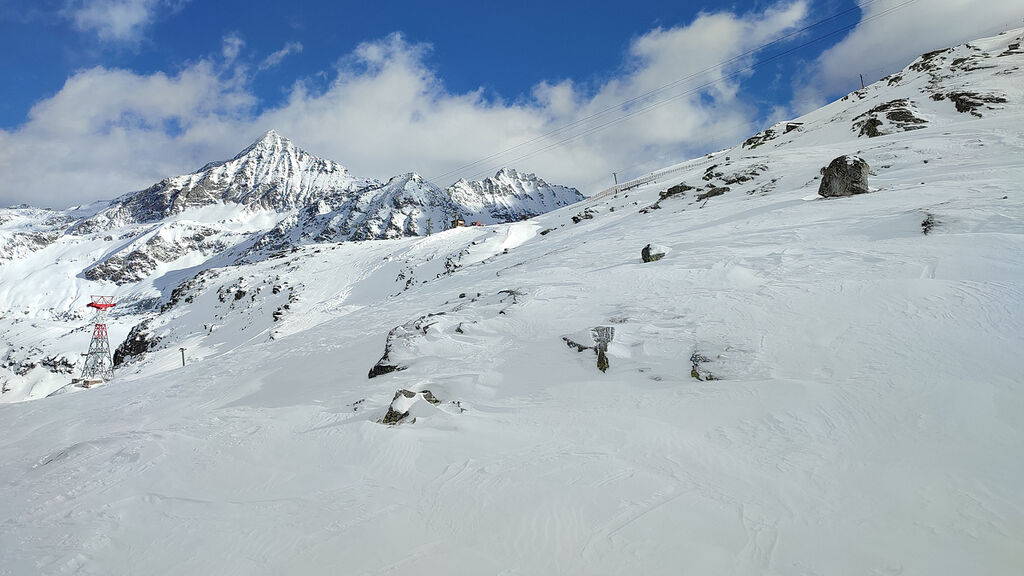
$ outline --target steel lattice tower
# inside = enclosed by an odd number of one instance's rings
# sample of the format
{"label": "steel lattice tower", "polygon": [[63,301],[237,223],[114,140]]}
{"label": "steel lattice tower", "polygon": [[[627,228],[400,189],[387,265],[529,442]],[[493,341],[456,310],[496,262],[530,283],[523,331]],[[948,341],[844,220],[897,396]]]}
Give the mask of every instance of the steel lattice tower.
{"label": "steel lattice tower", "polygon": [[105,381],[111,380],[114,376],[113,365],[106,324],[105,321],[107,310],[115,305],[112,296],[92,296],[92,301],[87,305],[97,311],[94,320],[94,329],[82,371],[81,378],[86,381],[99,379]]}

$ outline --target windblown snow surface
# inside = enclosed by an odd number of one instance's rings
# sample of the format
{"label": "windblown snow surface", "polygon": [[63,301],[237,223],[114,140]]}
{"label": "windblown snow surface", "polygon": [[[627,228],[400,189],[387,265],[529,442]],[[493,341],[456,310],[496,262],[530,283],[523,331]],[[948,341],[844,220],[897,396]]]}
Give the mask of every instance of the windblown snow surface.
{"label": "windblown snow surface", "polygon": [[[892,77],[747,144],[678,165],[664,178],[518,223],[444,231],[427,237],[308,245],[264,261],[211,269],[162,313],[134,310],[110,321],[119,338],[144,318],[161,342],[106,386],[0,406],[0,574],[799,574],[1014,575],[1024,573],[1024,192],[1024,113],[1019,30],[930,57]],[[826,200],[816,197],[820,169],[842,154],[857,154],[871,165],[870,194]],[[20,310],[21,298],[75,299],[40,281],[17,289],[8,272],[30,273],[17,261],[3,266],[3,309]],[[27,315],[15,328],[33,345],[88,323]],[[894,123],[882,108],[878,136],[859,135],[858,116],[898,99],[920,123]],[[603,373],[597,365],[595,328],[614,328]],[[642,264],[639,251],[650,242],[672,249],[662,260]],[[972,110],[958,111],[959,91],[991,96]],[[665,196],[678,183],[702,188]],[[133,286],[102,286],[130,298]],[[374,365],[399,368],[368,379]],[[88,326],[73,334],[84,351]],[[395,426],[378,421],[409,411]],[[726,184],[727,193],[696,199]]]}

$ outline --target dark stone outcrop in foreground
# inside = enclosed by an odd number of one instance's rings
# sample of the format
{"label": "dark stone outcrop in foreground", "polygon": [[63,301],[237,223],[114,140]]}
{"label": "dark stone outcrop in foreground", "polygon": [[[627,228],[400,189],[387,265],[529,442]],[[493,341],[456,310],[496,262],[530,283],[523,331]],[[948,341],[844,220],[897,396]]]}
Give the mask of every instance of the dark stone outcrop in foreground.
{"label": "dark stone outcrop in foreground", "polygon": [[861,157],[850,155],[845,155],[834,159],[824,171],[818,193],[822,197],[844,197],[868,192],[868,181],[869,165]]}

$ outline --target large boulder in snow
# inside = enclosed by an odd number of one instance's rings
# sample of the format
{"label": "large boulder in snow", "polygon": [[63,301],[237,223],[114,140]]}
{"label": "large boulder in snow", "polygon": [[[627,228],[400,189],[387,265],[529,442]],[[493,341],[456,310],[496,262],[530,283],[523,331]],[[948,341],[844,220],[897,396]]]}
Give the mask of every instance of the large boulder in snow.
{"label": "large boulder in snow", "polygon": [[643,262],[651,262],[659,260],[665,256],[670,250],[668,247],[651,243],[653,244],[648,244],[641,250],[641,255]]}
{"label": "large boulder in snow", "polygon": [[865,193],[869,192],[868,185],[869,164],[860,157],[851,155],[845,155],[834,159],[824,171],[818,194],[824,197],[839,197]]}

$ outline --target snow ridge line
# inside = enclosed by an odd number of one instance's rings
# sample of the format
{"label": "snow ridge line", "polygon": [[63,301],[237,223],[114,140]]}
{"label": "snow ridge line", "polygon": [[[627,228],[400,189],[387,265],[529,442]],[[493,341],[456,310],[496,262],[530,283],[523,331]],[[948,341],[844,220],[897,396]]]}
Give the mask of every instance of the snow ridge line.
{"label": "snow ridge line", "polygon": [[710,163],[714,158],[714,153],[701,158],[702,162],[696,162],[692,161],[679,165],[651,173],[645,176],[634,179],[608,188],[594,195],[590,199],[598,199],[623,191],[638,187],[644,184],[654,182],[664,177],[676,174],[680,172],[691,170],[695,167]]}

